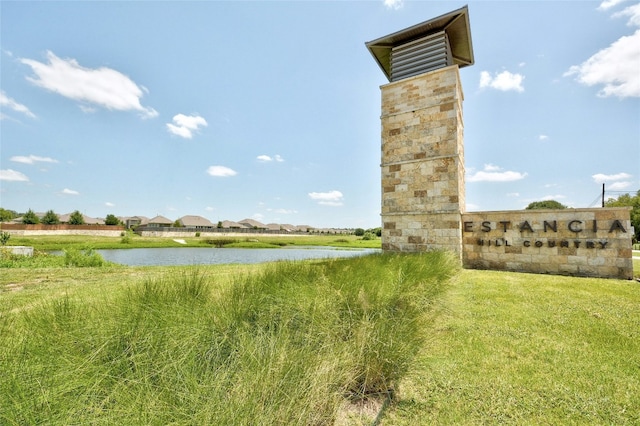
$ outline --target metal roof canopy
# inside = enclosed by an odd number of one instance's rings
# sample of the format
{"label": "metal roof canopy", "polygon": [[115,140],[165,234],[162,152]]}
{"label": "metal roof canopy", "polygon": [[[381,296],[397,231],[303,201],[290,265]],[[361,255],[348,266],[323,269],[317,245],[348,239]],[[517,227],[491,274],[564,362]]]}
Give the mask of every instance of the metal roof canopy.
{"label": "metal roof canopy", "polygon": [[474,61],[468,14],[468,5],[459,9],[375,40],[365,43],[367,47],[383,71],[389,81],[392,81],[392,66],[391,55],[392,49],[439,32],[444,31],[449,41],[453,63],[462,67],[473,65]]}

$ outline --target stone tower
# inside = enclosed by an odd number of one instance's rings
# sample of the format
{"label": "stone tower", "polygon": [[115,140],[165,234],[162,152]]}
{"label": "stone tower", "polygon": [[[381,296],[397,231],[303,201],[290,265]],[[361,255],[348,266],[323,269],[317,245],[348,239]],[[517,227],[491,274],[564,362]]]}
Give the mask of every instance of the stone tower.
{"label": "stone tower", "polygon": [[458,68],[474,64],[467,9],[460,9],[365,44],[391,83],[381,86],[382,100],[381,124],[382,150],[381,155],[382,189],[382,247],[384,251],[406,251],[410,252],[442,249],[462,253],[462,214],[465,208],[462,94]]}

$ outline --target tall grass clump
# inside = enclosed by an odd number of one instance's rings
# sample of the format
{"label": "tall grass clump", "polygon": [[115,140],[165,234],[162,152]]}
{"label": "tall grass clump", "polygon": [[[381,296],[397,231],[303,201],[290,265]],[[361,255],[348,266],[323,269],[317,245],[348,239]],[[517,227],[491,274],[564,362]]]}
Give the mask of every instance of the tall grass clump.
{"label": "tall grass clump", "polygon": [[0,268],[32,268],[55,267],[64,266],[64,260],[61,256],[57,256],[36,250],[32,256],[27,256],[18,254],[14,254],[8,250],[0,248]]}
{"label": "tall grass clump", "polygon": [[72,248],[64,249],[64,255],[65,265],[76,267],[98,267],[105,266],[107,263],[99,253],[90,248],[82,249]]}
{"label": "tall grass clump", "polygon": [[319,262],[281,262],[270,265],[257,274],[236,277],[232,283],[222,286],[196,268],[145,281],[114,297],[104,293],[85,300],[66,295],[0,317],[0,424],[235,424],[270,425],[274,424],[317,425],[333,423],[344,399],[369,398],[396,388],[422,344],[431,307],[456,269],[454,259],[443,252],[418,255],[377,255]]}

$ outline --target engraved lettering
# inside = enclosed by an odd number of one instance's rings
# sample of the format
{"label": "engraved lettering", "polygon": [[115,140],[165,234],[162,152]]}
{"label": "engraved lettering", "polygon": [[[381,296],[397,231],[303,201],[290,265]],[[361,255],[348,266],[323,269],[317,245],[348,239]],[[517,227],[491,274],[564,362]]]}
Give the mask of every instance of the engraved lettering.
{"label": "engraved lettering", "polygon": [[507,230],[507,226],[512,222],[508,221],[501,221],[499,222],[502,226],[503,224],[503,231],[506,232]]}
{"label": "engraved lettering", "polygon": [[552,221],[551,223],[545,220],[543,226],[544,224],[544,232],[547,232],[548,227],[549,228],[553,230],[555,232],[557,232],[557,221]]}
{"label": "engraved lettering", "polygon": [[531,232],[533,232],[533,230],[531,226],[528,221],[524,221],[520,226],[519,228],[521,233],[522,232],[525,230],[529,230]]}
{"label": "engraved lettering", "polygon": [[569,222],[568,227],[569,230],[577,233],[582,231],[582,228],[578,226],[579,227],[573,226],[576,225],[581,225],[582,223],[582,221],[577,220],[573,220]]}
{"label": "engraved lettering", "polygon": [[626,233],[626,231],[623,226],[621,222],[618,220],[614,220],[609,231],[609,233],[611,233],[615,230],[619,230],[623,232],[624,233]]}
{"label": "engraved lettering", "polygon": [[472,232],[473,222],[464,222],[464,232]]}
{"label": "engraved lettering", "polygon": [[487,232],[491,231],[490,222],[488,221],[483,221],[482,224],[482,230],[483,232]]}

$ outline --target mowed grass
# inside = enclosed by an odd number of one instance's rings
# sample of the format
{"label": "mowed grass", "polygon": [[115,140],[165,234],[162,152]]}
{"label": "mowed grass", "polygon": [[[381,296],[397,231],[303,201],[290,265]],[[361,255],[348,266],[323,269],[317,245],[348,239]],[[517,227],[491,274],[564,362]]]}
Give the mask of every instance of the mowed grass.
{"label": "mowed grass", "polygon": [[423,255],[374,255],[351,259],[232,267],[174,268],[130,268],[115,266],[80,268],[5,268],[1,279],[0,330],[0,424],[244,424],[248,425],[352,423],[360,418],[345,414],[344,406],[356,401],[380,398],[396,387],[424,343],[425,333],[437,300],[457,268],[452,256],[440,252]]}
{"label": "mowed grass", "polygon": [[[114,237],[79,235],[69,235],[11,236],[8,245],[32,246],[37,250],[63,250],[72,248],[80,250],[88,248],[97,249],[163,248],[196,247],[218,247],[220,243],[226,247],[261,248],[277,248],[285,246],[327,246],[349,248],[381,248],[381,238],[366,240],[354,235],[322,234],[294,235],[289,236],[280,234],[271,235],[267,234],[261,234],[241,236],[231,236],[173,237],[144,237],[128,232],[124,237]],[[176,243],[176,239],[182,241]]]}
{"label": "mowed grass", "polygon": [[396,402],[387,412],[382,425],[476,424],[602,424],[631,425],[640,424],[640,282],[629,281],[463,270],[458,276],[442,300],[440,315],[429,333],[431,337],[401,383]]}

